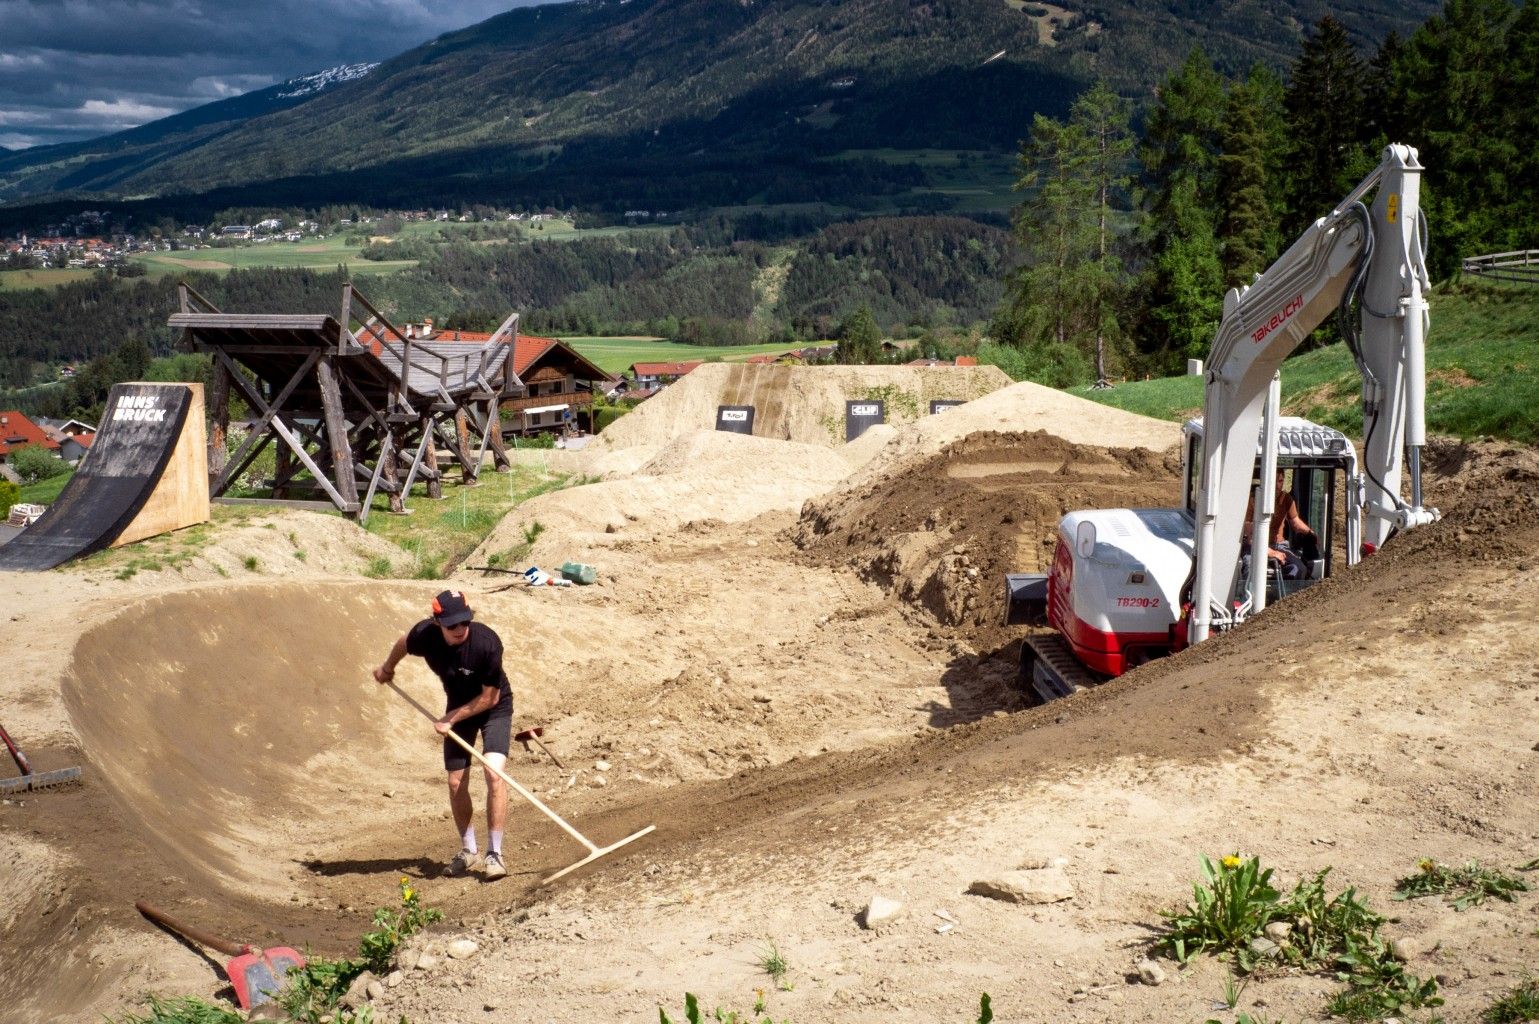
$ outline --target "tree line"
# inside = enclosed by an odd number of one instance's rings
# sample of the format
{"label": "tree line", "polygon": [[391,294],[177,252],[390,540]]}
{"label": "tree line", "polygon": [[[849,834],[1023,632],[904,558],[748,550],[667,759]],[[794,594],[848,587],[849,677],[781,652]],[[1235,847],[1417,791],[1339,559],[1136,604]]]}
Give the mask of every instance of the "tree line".
{"label": "tree line", "polygon": [[1539,183],[1539,103],[1539,0],[1453,0],[1404,40],[1392,32],[1369,56],[1357,50],[1344,26],[1328,15],[1310,29],[1284,78],[1259,65],[1240,76],[1224,75],[1200,47],[1164,79],[1148,106],[1140,110],[1101,81],[1083,92],[1062,120],[1038,115],[1019,155],[1019,187],[1026,195],[1013,224],[1023,262],[1009,275],[1006,298],[990,325],[994,340],[1026,353],[1044,382],[1065,385],[1117,375],[1174,372],[1186,358],[1205,355],[1217,329],[1225,290],[1248,283],[1315,219],[1329,212],[1377,163],[1384,145],[1399,141],[1416,147],[1426,168],[1421,199],[1430,224],[1429,266],[1437,279],[1456,272],[1461,256],[1539,245],[1539,214],[1532,201]]}

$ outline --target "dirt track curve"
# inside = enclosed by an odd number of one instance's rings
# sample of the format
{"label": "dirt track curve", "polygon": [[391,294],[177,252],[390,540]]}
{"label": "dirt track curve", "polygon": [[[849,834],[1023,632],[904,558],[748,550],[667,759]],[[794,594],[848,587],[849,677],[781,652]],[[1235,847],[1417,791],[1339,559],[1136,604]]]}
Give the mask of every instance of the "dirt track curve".
{"label": "dirt track curve", "polygon": [[[512,771],[594,839],[605,843],[655,822],[657,834],[550,888],[535,883],[583,853],[528,806],[514,806],[508,844],[513,875],[496,885],[437,877],[453,846],[428,726],[366,674],[437,584],[314,578],[205,583],[64,573],[0,579],[6,617],[4,722],[31,743],[39,768],[84,764],[86,784],[1,805],[5,1020],[89,1019],[120,1011],[139,992],[220,994],[210,961],[143,923],[131,907],[141,897],[224,934],[345,954],[404,874],[450,919],[425,945],[467,932],[483,946],[474,962],[409,975],[379,1001],[381,1020],[643,1020],[695,990],[713,1004],[751,1006],[763,943],[773,941],[792,965],[793,990],[771,993],[771,1012],[800,1023],[862,1019],[967,1020],[986,990],[1003,1020],[1202,1020],[1223,982],[1212,963],[1156,990],[1124,981],[1164,910],[1183,899],[1198,853],[1259,852],[1290,878],[1327,865],[1378,903],[1420,855],[1510,863],[1539,856],[1539,644],[1530,627],[1539,593],[1539,460],[1531,450],[1440,444],[1428,461],[1445,521],[1396,539],[1363,565],[1269,610],[1242,629],[1065,702],[1028,710],[1012,687],[1011,636],[997,624],[998,575],[1041,552],[1063,508],[1174,500],[1175,474],[1165,451],[1096,449],[1045,434],[981,433],[911,451],[806,501],[728,517],[625,514],[574,489],[535,500],[504,523],[555,522],[530,557],[544,565],[575,556],[601,566],[602,586],[533,593],[465,577],[480,616],[503,634],[521,722],[543,722],[569,771],[516,751]],[[1420,971],[1445,974],[1449,1021],[1476,1020],[1482,997],[1539,954],[1534,898],[1455,916],[1426,904],[1396,905],[1403,927],[1429,942]],[[1077,892],[1067,903],[1025,909],[962,894],[977,876],[1061,856]],[[1328,980],[1284,977],[1265,984],[1268,1013],[1316,1020]],[[878,936],[855,921],[873,891],[905,901],[910,917]],[[735,477],[695,465],[690,483],[708,509]],[[726,468],[758,448],[739,439],[697,449]],[[427,699],[436,685],[421,667],[407,667],[404,684]],[[938,935],[937,909],[961,922]]]}

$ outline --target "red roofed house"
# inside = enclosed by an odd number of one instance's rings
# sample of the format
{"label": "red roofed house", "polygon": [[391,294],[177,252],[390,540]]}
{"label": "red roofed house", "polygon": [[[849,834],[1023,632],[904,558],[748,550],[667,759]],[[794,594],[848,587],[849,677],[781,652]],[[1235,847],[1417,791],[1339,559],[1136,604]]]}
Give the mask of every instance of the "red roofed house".
{"label": "red roofed house", "polygon": [[647,390],[659,388],[688,374],[703,364],[703,360],[681,362],[661,362],[633,363],[630,369],[635,378],[635,387],[639,390]]}
{"label": "red roofed house", "polygon": [[594,433],[592,409],[595,393],[607,393],[616,379],[560,340],[521,335],[516,338],[513,368],[528,389],[527,397],[503,401],[504,433],[538,433],[559,429],[564,425],[585,433]]}
{"label": "red roofed house", "polygon": [[58,455],[60,444],[49,438],[41,428],[27,417],[18,411],[0,411],[0,462],[4,462],[15,451],[28,445],[37,445],[52,454]]}

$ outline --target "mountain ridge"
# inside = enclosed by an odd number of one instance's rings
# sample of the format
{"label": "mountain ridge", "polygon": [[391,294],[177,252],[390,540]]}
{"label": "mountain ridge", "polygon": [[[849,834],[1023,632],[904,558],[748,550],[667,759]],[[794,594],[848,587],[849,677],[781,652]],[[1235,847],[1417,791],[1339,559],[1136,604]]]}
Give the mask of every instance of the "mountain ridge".
{"label": "mountain ridge", "polygon": [[[158,123],[157,137],[137,151],[0,156],[0,200],[37,200],[63,192],[103,197],[262,193],[395,205],[416,195],[424,202],[511,200],[612,209],[812,201],[832,193],[863,201],[912,189],[911,173],[844,159],[847,150],[945,148],[1011,153],[1036,112],[1060,115],[1085,83],[1099,74],[1130,96],[1145,93],[1197,42],[1234,73],[1258,61],[1278,66],[1292,57],[1304,30],[1330,10],[1351,25],[1365,50],[1391,29],[1408,30],[1438,7],[1436,0],[1360,0],[1329,6],[1316,0],[1234,0],[1218,22],[1201,0],[1170,0],[1153,14],[1131,0],[1099,0],[1094,8],[995,0],[581,0],[513,10],[403,52],[359,78],[248,116],[199,108]],[[68,170],[37,166],[39,157],[69,156]]]}

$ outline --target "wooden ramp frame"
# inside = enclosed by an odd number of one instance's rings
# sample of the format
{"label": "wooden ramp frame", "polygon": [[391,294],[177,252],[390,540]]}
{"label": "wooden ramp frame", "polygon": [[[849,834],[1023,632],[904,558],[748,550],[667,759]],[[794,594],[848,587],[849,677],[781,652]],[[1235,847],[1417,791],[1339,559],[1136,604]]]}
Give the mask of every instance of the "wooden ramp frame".
{"label": "wooden ramp frame", "polygon": [[[404,335],[348,284],[343,288],[340,317],[323,314],[225,314],[184,283],[179,288],[181,310],[168,323],[182,330],[182,349],[210,353],[214,362],[209,399],[212,422],[208,440],[209,489],[219,500],[270,444],[276,453],[271,499],[242,499],[302,505],[328,504],[365,522],[376,491],[388,494],[391,512],[406,513],[405,497],[419,478],[426,481],[430,498],[442,497],[436,445],[442,441],[462,470],[462,482],[473,486],[489,449],[499,472],[511,468],[501,437],[499,411],[503,399],[523,396],[525,388],[512,366],[519,316],[512,313],[486,343],[427,342]],[[256,416],[246,439],[227,457],[230,390],[235,389]],[[298,492],[309,500],[289,500]]]}

